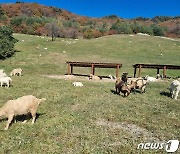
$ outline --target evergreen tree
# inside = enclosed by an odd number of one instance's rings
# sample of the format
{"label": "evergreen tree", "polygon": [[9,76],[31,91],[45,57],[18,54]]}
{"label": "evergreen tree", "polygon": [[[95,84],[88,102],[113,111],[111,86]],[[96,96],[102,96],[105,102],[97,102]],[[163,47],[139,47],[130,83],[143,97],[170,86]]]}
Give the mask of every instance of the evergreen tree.
{"label": "evergreen tree", "polygon": [[13,32],[11,28],[6,26],[0,26],[0,59],[4,59],[11,56],[15,53],[14,46],[14,44],[18,41],[12,36]]}

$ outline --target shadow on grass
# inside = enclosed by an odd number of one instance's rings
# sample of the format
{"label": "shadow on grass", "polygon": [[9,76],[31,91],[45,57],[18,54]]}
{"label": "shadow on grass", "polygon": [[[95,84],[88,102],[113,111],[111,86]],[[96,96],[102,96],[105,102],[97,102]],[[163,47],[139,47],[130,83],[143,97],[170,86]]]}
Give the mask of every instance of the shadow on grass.
{"label": "shadow on grass", "polygon": [[171,97],[171,96],[170,92],[167,92],[163,91],[159,93],[161,94],[159,95],[168,96],[166,97]]}
{"label": "shadow on grass", "polygon": [[[15,120],[16,118],[16,121],[20,121],[23,122],[25,120],[31,120],[32,118],[31,114],[29,113],[26,115],[20,115],[16,116]],[[44,113],[37,113],[36,116],[36,120],[42,115],[46,114]],[[0,118],[0,123],[8,120],[6,119],[8,118],[2,118],[1,120]]]}
{"label": "shadow on grass", "polygon": [[[83,77],[89,77],[91,75],[89,74],[90,75],[84,74],[71,74],[71,75]],[[101,78],[99,79],[105,78],[110,79],[110,77],[106,76],[97,76]],[[63,75],[69,75],[67,73]]]}
{"label": "shadow on grass", "polygon": [[[21,121],[22,122],[26,120],[31,120],[32,118],[31,114],[29,113],[26,115],[22,115],[16,116],[16,117],[12,119],[14,120],[10,123],[9,128],[14,122],[15,124],[15,119],[17,121]],[[42,115],[46,114],[44,113],[37,113],[36,116],[36,120],[35,121]],[[0,119],[0,123],[8,120],[8,118],[2,118],[4,119]],[[0,131],[4,131],[2,130],[0,130]]]}
{"label": "shadow on grass", "polygon": [[[136,90],[134,91],[132,91],[131,94],[135,94],[139,93],[140,94],[144,94],[140,92],[142,91]],[[112,90],[110,90],[112,94],[120,95],[116,92],[117,91],[110,89]]]}
{"label": "shadow on grass", "polygon": [[111,93],[119,95],[116,91],[111,89],[111,91],[110,89]]}
{"label": "shadow on grass", "polygon": [[[16,116],[16,120],[19,121],[23,122],[25,120],[31,120],[32,118],[31,114],[29,113],[26,115],[20,115]],[[37,113],[36,116],[36,120],[42,115],[46,114],[44,113]]]}

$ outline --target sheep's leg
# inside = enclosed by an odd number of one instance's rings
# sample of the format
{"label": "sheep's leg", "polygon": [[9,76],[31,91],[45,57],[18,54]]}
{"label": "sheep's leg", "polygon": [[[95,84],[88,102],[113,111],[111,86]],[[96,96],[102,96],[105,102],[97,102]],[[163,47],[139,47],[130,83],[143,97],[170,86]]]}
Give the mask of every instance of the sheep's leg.
{"label": "sheep's leg", "polygon": [[175,97],[176,101],[178,96],[179,91],[177,90],[175,93],[174,99]]}
{"label": "sheep's leg", "polygon": [[37,116],[33,116],[32,124],[34,124],[36,117]]}
{"label": "sheep's leg", "polygon": [[145,93],[145,86],[143,86],[141,90],[141,93]]}
{"label": "sheep's leg", "polygon": [[32,118],[33,118],[32,123],[33,125],[36,119],[36,112],[35,111],[31,111]]}
{"label": "sheep's leg", "polygon": [[7,88],[9,88],[9,83],[5,84],[7,85]]}
{"label": "sheep's leg", "polygon": [[14,123],[17,123],[16,117],[14,117]]}
{"label": "sheep's leg", "polygon": [[23,124],[27,122],[27,120],[25,120],[22,122]]}
{"label": "sheep's leg", "polygon": [[6,126],[4,130],[8,130],[9,126],[11,123],[13,119],[13,116],[15,115],[11,115],[8,117],[8,121]]}
{"label": "sheep's leg", "polygon": [[117,86],[116,88],[116,94],[117,92]]}
{"label": "sheep's leg", "polygon": [[119,88],[116,88],[116,94],[120,94],[120,92]]}
{"label": "sheep's leg", "polygon": [[172,93],[172,97],[171,95],[172,99],[173,99],[175,95],[175,91],[173,89]]}

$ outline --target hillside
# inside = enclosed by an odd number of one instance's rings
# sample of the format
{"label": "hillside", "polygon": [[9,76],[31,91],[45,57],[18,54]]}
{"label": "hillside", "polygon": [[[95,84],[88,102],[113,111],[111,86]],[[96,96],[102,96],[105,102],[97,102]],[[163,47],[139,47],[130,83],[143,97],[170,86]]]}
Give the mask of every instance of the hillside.
{"label": "hillside", "polygon": [[[127,33],[137,33],[139,32],[148,33],[152,35],[162,35],[174,37],[180,37],[179,25],[180,21],[180,17],[155,17],[151,19],[139,17],[139,18],[129,20],[123,19],[114,15],[112,15],[102,18],[92,18],[80,16],[59,8],[53,7],[44,6],[36,3],[17,3],[13,4],[1,4],[0,13],[0,25],[12,25],[14,32],[21,33],[36,35],[50,35],[50,23],[56,23],[57,31],[56,30],[57,37],[72,37],[70,38],[83,37],[88,38],[99,37],[107,35]],[[152,25],[156,25],[161,27],[164,32],[159,34],[154,34],[152,30]],[[124,29],[124,27],[129,27],[131,30]],[[118,22],[116,26],[115,24]]]}
{"label": "hillside", "polygon": [[[68,60],[81,61],[108,62],[119,62],[123,64],[120,74],[125,71],[129,73],[129,77],[133,75],[133,70],[132,65],[135,63],[180,64],[179,58],[180,54],[179,50],[180,46],[180,41],[174,41],[152,36],[126,35],[118,35],[102,37],[97,39],[85,40],[86,39],[73,40],[59,38],[52,43],[51,38],[20,34],[14,34],[14,37],[19,40],[15,47],[18,51],[14,57],[1,61],[0,68],[5,70],[8,75],[13,68],[23,68],[23,76],[19,77],[12,77],[13,85],[9,88],[0,87],[0,106],[10,99],[15,99],[22,96],[31,94],[39,98],[47,98],[47,101],[40,105],[38,109],[38,117],[34,125],[31,124],[31,118],[26,124],[22,124],[20,118],[16,123],[12,123],[8,131],[3,131],[6,123],[6,119],[1,120],[0,127],[0,142],[1,144],[0,153],[32,153],[32,148],[34,153],[130,153],[134,154],[147,151],[137,149],[137,145],[140,143],[167,141],[171,139],[176,139],[180,137],[180,111],[180,98],[176,101],[169,97],[169,92],[167,88],[172,80],[165,80],[164,82],[150,83],[147,87],[146,94],[135,93],[126,98],[113,93],[114,87],[114,82],[101,82],[83,81],[84,87],[72,87],[72,80],[55,79],[46,77],[43,75],[64,75],[67,71],[67,66],[64,62]],[[104,75],[115,74],[115,69],[96,69],[96,75]],[[75,68],[75,73],[89,74],[91,69]],[[142,75],[148,75],[155,76],[156,70],[150,70],[144,69]],[[180,71],[167,71],[167,75],[174,77],[180,76]],[[153,153],[165,153],[164,149],[149,152]]]}

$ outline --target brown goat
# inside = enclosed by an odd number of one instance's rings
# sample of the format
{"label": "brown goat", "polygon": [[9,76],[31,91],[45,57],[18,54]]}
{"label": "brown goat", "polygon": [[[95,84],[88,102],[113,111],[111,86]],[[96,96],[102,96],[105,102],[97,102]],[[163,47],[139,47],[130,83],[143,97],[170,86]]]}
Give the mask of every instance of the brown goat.
{"label": "brown goat", "polygon": [[123,96],[126,97],[130,94],[132,88],[134,88],[134,85],[126,85],[124,81],[123,81],[119,78],[118,78],[115,83],[115,85],[116,93],[120,95],[120,91],[121,92],[125,95]]}

